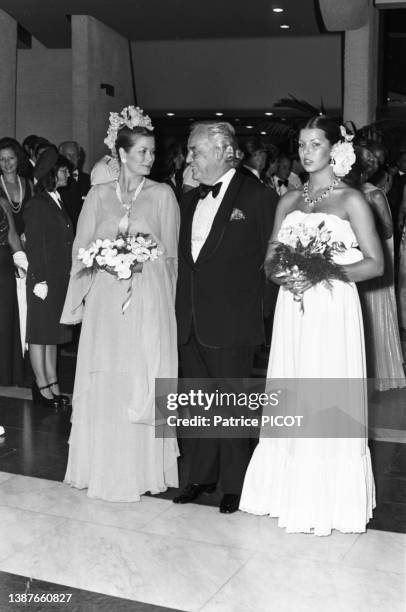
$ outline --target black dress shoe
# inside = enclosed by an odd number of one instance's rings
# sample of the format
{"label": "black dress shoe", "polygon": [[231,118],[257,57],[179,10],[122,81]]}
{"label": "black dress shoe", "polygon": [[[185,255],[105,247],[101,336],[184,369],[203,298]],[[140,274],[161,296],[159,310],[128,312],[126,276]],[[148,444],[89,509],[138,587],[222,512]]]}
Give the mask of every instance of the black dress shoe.
{"label": "black dress shoe", "polygon": [[48,387],[51,388],[51,391],[55,399],[61,407],[66,407],[70,404],[70,400],[68,396],[66,395],[60,394],[56,394],[52,391],[52,387],[56,385],[60,386],[59,385],[59,381],[55,381],[55,382],[49,384]]}
{"label": "black dress shoe", "polygon": [[51,399],[45,397],[40,391],[49,388],[49,385],[39,387],[34,379],[32,386],[32,394],[34,405],[38,405],[49,408],[58,408],[59,404],[55,397]]}
{"label": "black dress shoe", "polygon": [[216,483],[212,483],[207,485],[195,484],[191,484],[187,485],[180,495],[174,498],[173,497],[173,502],[182,504],[189,503],[193,501],[199,497],[203,493],[211,493],[215,491],[216,487]]}
{"label": "black dress shoe", "polygon": [[230,514],[236,512],[239,508],[240,499],[240,495],[234,494],[225,494],[221,501],[219,509],[220,513],[228,513]]}

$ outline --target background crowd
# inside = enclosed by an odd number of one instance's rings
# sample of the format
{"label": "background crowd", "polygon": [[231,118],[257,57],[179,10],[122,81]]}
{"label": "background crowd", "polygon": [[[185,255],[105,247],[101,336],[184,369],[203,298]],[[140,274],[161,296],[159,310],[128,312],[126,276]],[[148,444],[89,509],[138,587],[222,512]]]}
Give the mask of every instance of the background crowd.
{"label": "background crowd", "polygon": [[[78,142],[66,141],[57,145],[40,136],[29,134],[22,144],[11,138],[0,138],[0,385],[23,384],[23,356],[27,345],[34,375],[33,400],[44,404],[57,405],[69,401],[60,392],[57,373],[57,346],[72,340],[72,330],[59,322],[66,294],[71,260],[71,248],[83,202],[92,184],[104,183],[118,177],[119,165],[114,155],[107,155],[96,163],[90,175],[82,171],[85,155]],[[362,191],[372,210],[385,253],[385,272],[383,277],[359,284],[365,329],[368,376],[375,379],[377,388],[382,390],[401,383],[404,379],[403,364],[399,328],[406,328],[406,146],[399,145],[397,150],[388,150],[383,143],[355,135],[354,142],[358,160],[345,181]],[[240,173],[253,177],[279,197],[290,191],[301,187],[307,176],[296,154],[291,154],[257,135],[241,139],[233,164]],[[186,143],[176,139],[158,140],[151,178],[171,186],[178,202],[183,194],[197,186],[186,160]],[[272,312],[266,323],[268,346],[271,340]],[[50,197],[56,203],[53,208],[45,204]]]}

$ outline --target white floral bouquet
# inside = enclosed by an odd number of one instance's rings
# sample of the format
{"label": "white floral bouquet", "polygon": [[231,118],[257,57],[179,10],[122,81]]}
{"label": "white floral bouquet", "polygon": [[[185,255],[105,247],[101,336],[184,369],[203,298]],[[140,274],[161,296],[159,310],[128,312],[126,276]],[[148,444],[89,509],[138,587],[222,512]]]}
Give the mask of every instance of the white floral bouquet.
{"label": "white floral bouquet", "polygon": [[306,279],[314,286],[321,282],[330,289],[332,288],[331,280],[340,280],[344,282],[349,282],[342,267],[333,261],[333,256],[346,250],[344,244],[340,242],[331,242],[331,232],[326,228],[324,220],[317,226],[309,226],[302,223],[282,227],[278,234],[278,241],[273,244],[272,255],[265,261],[265,270],[268,278],[273,276],[278,278],[286,277],[287,281],[284,286],[294,294],[294,300],[300,303],[301,311],[304,312],[303,299],[303,293],[298,293],[295,289],[295,281]]}
{"label": "white floral bouquet", "polygon": [[148,260],[154,261],[161,253],[156,244],[153,240],[150,235],[138,233],[134,235],[119,234],[116,239],[98,239],[92,243],[88,248],[80,248],[78,254],[78,258],[87,270],[103,270],[115,276],[120,280],[130,279],[132,274],[143,269],[138,265],[144,263]]}
{"label": "white floral bouquet", "polygon": [[77,256],[84,266],[83,272],[89,272],[98,270],[102,270],[111,274],[119,280],[130,280],[127,291],[127,296],[122,305],[122,312],[124,313],[130,302],[132,297],[132,285],[131,280],[134,273],[138,273],[142,271],[143,265],[148,260],[153,261],[157,259],[162,253],[157,244],[149,234],[137,233],[136,235],[120,234],[114,239],[98,239],[90,244],[88,248],[80,248]]}

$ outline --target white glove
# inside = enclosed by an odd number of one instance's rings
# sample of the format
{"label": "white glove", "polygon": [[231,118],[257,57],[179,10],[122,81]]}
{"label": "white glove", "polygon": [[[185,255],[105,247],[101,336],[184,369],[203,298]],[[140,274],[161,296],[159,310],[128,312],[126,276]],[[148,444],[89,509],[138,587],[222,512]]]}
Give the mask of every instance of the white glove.
{"label": "white glove", "polygon": [[24,251],[18,251],[13,254],[13,259],[14,263],[17,268],[18,274],[20,278],[24,278],[26,274],[28,267],[28,261],[26,255]]}
{"label": "white glove", "polygon": [[43,300],[47,297],[48,291],[48,286],[45,280],[42,282],[38,283],[34,286],[33,293],[38,297]]}

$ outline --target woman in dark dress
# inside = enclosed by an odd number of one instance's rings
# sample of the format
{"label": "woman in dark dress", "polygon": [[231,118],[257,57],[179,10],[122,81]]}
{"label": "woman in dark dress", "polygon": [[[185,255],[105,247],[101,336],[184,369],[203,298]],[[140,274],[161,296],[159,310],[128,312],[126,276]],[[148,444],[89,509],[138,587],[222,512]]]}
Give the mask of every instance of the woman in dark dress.
{"label": "woman in dark dress", "polygon": [[20,276],[24,276],[27,270],[27,259],[21,248],[21,243],[16,231],[11,210],[7,200],[0,198],[0,385],[8,386],[22,383],[23,373],[23,360],[20,339],[16,287],[16,271]]}
{"label": "woman in dark dress", "polygon": [[33,195],[32,185],[29,180],[20,175],[20,167],[22,163],[23,156],[23,152],[21,147],[17,141],[11,138],[1,138],[0,143],[0,197],[4,197],[8,202],[12,211],[17,232],[20,237],[24,233],[23,221],[23,210],[26,203]]}
{"label": "woman in dark dress", "polygon": [[30,358],[35,377],[32,389],[34,402],[48,406],[54,406],[67,403],[69,398],[61,395],[57,378],[57,345],[70,341],[70,329],[59,323],[65,299],[69,278],[73,237],[72,224],[56,189],[67,182],[66,161],[58,155],[54,148],[50,148],[43,152],[37,162],[34,175],[37,180],[36,195],[25,205],[24,216],[26,247],[29,264],[27,280],[27,299],[28,303],[27,324],[27,341],[29,345]]}

